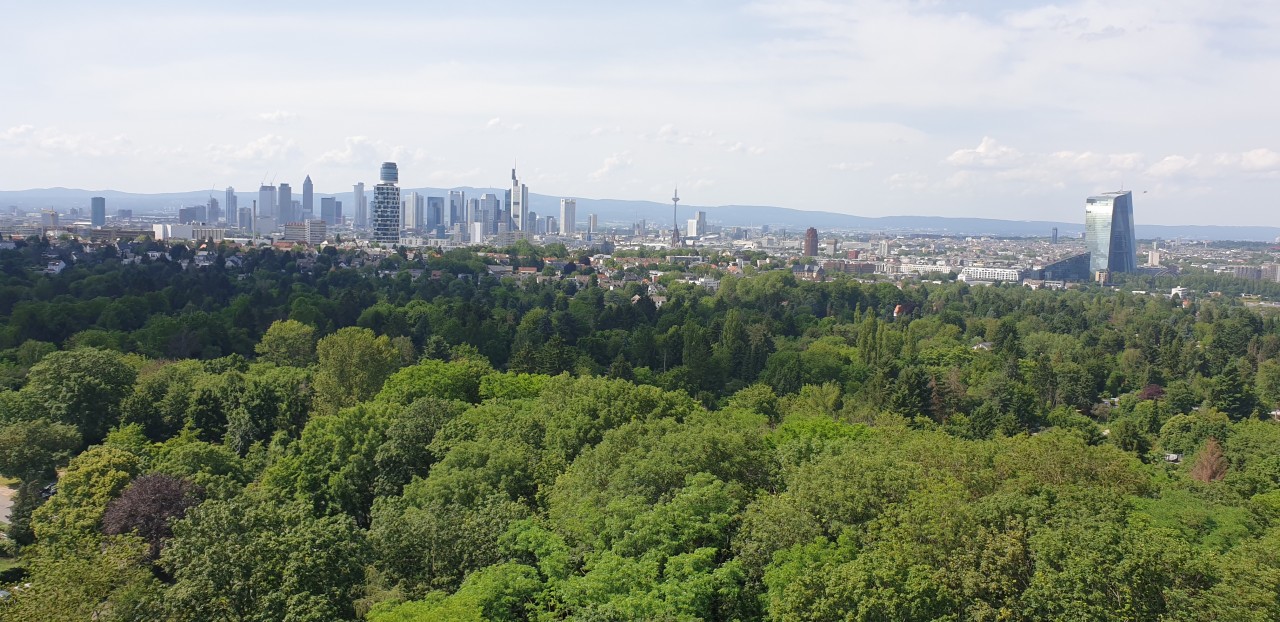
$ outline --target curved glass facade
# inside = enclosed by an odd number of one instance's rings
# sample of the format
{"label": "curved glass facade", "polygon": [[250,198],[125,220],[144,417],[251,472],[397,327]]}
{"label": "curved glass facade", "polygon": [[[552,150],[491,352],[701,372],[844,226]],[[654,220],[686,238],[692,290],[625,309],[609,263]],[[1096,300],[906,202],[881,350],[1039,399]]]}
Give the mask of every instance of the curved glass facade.
{"label": "curved glass facade", "polygon": [[396,163],[392,162],[385,162],[381,164],[380,175],[380,181],[385,184],[398,184],[398,168]]}
{"label": "curved glass facade", "polygon": [[1089,197],[1086,201],[1085,227],[1086,247],[1090,254],[1089,267],[1091,274],[1099,271],[1120,272],[1133,272],[1137,271],[1136,240],[1133,222],[1132,192],[1120,191]]}

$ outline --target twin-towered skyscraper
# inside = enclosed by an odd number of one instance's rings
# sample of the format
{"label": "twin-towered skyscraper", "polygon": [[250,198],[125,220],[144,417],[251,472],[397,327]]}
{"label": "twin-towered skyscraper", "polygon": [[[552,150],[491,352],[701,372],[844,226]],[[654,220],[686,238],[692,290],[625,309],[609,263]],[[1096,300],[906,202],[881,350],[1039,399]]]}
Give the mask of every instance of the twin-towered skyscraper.
{"label": "twin-towered skyscraper", "polygon": [[1137,272],[1136,248],[1132,195],[1130,191],[1118,191],[1090,197],[1086,199],[1085,230],[1086,248],[1089,254],[1089,267],[1091,275],[1096,275],[1100,272]]}
{"label": "twin-towered skyscraper", "polygon": [[576,200],[571,198],[565,198],[561,200],[559,223],[559,234],[563,236],[571,236],[575,234],[576,230]]}

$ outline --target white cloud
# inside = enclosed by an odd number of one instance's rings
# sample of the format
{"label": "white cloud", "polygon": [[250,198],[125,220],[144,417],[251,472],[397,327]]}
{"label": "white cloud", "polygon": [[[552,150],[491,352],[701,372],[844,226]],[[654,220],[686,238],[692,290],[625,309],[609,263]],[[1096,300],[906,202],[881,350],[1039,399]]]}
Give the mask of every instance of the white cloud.
{"label": "white cloud", "polygon": [[726,151],[732,153],[739,153],[752,156],[757,156],[765,153],[766,149],[762,147],[748,145],[740,141],[726,147]]}
{"label": "white cloud", "polygon": [[[694,144],[694,136],[682,133],[674,124],[663,124],[654,134],[642,134],[637,138],[646,141],[669,144],[675,144],[688,146]],[[700,134],[703,137],[709,137],[713,135],[709,130]]]}
{"label": "white cloud", "polygon": [[975,149],[959,149],[946,158],[947,163],[954,166],[963,167],[1007,168],[1018,165],[1023,159],[1023,155],[1016,149],[1000,144],[995,140],[989,137],[984,137]]}
{"label": "white cloud", "polygon": [[343,148],[326,151],[317,160],[318,164],[328,164],[348,166],[362,165],[367,166],[372,166],[380,162],[380,145],[366,136],[352,136],[345,139]]}
{"label": "white cloud", "polygon": [[517,131],[525,127],[520,123],[506,123],[499,117],[494,117],[487,122],[484,129],[487,131]]}
{"label": "white cloud", "polygon": [[1244,152],[1241,157],[1241,166],[1244,171],[1273,171],[1280,170],[1280,154],[1270,149],[1260,148]]}
{"label": "white cloud", "polygon": [[281,125],[293,122],[298,119],[298,115],[287,111],[279,110],[260,113],[256,116],[260,120],[268,123]]}
{"label": "white cloud", "polygon": [[211,159],[216,162],[236,165],[240,164],[251,165],[270,165],[274,166],[294,160],[302,153],[294,139],[274,134],[268,134],[242,145],[215,144],[208,147]]}
{"label": "white cloud", "polygon": [[428,162],[437,161],[438,158],[431,156],[428,151],[422,148],[398,145],[390,148],[389,156],[390,160],[402,164],[420,164]]}
{"label": "white cloud", "polygon": [[630,167],[633,161],[629,151],[612,154],[604,159],[600,168],[590,174],[590,178],[598,181],[607,177],[616,171]]}
{"label": "white cloud", "polygon": [[873,162],[868,161],[856,162],[854,163],[842,161],[829,166],[830,169],[845,172],[854,172],[867,169],[873,166]]}
{"label": "white cloud", "polygon": [[[1182,181],[1202,184],[1215,181],[1225,183],[1252,178],[1267,179],[1280,176],[1280,153],[1266,147],[1237,153],[1225,152],[1206,154],[1169,154],[1150,159],[1140,153],[1120,153],[1078,152],[1066,150],[1044,153],[1024,152],[986,137],[978,148],[957,150],[944,160],[946,164],[963,170],[948,175],[939,182],[926,182],[917,178],[890,178],[890,186],[938,189],[980,189],[987,194],[1023,194],[1073,188],[1094,188],[1158,184]],[[1179,192],[1188,192],[1202,186],[1177,185]]]}
{"label": "white cloud", "polygon": [[[10,127],[0,134],[0,146],[6,147],[6,151],[14,156],[37,158],[62,157],[93,158],[142,155],[127,135],[119,134],[109,137],[102,137],[91,134],[81,134],[63,131],[55,127],[39,127],[29,124]],[[163,151],[157,148],[156,153]]]}
{"label": "white cloud", "polygon": [[1170,155],[1163,158],[1147,169],[1146,174],[1156,178],[1218,179],[1227,180],[1237,177],[1271,177],[1280,172],[1280,153],[1268,148],[1259,148],[1237,153],[1194,154],[1189,156]]}
{"label": "white cloud", "polygon": [[32,134],[35,130],[35,126],[27,124],[15,126],[9,128],[0,134],[0,141],[11,142],[17,142],[24,139]]}
{"label": "white cloud", "polygon": [[1184,175],[1193,170],[1200,165],[1200,156],[1187,157],[1179,155],[1171,155],[1165,157],[1151,166],[1146,170],[1146,174],[1150,176],[1159,178],[1166,177],[1172,177]]}
{"label": "white cloud", "polygon": [[365,172],[372,171],[384,161],[397,162],[400,166],[402,181],[410,175],[410,171],[420,171],[423,164],[439,161],[439,158],[432,156],[426,149],[402,145],[393,145],[364,136],[350,136],[345,139],[341,148],[327,150],[311,163],[316,166],[353,168]]}
{"label": "white cloud", "polygon": [[929,186],[929,180],[927,176],[917,171],[909,171],[891,174],[884,181],[889,187],[895,189],[902,189],[923,190]]}

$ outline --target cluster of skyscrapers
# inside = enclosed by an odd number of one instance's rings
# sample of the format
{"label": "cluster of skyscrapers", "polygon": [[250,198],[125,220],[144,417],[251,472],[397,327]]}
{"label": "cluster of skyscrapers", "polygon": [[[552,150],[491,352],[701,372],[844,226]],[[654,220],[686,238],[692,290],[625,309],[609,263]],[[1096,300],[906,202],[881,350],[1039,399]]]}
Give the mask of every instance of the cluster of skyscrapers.
{"label": "cluster of skyscrapers", "polygon": [[490,192],[468,198],[463,190],[450,190],[446,196],[424,196],[415,191],[401,192],[398,187],[398,168],[394,162],[384,162],[381,167],[372,202],[366,205],[364,182],[354,184],[353,193],[357,209],[352,224],[359,229],[370,228],[373,241],[383,244],[397,244],[404,234],[432,236],[438,238],[449,237],[461,242],[479,243],[494,237],[515,239],[543,235],[574,236],[577,228],[576,200],[571,198],[561,199],[559,217],[552,215],[541,216],[530,210],[529,189],[519,178],[516,169],[512,169],[510,187],[502,198]]}
{"label": "cluster of skyscrapers", "polygon": [[[465,243],[481,243],[497,236],[502,243],[544,235],[571,237],[577,234],[576,199],[561,198],[558,215],[540,216],[530,210],[529,191],[512,168],[510,186],[502,198],[491,192],[468,198],[463,190],[449,190],[446,196],[425,196],[415,191],[401,193],[397,163],[385,161],[380,167],[379,180],[368,197],[363,181],[353,186],[353,212],[349,223],[357,229],[370,232],[372,241],[393,246],[407,237],[423,236]],[[220,224],[259,234],[284,231],[312,240],[323,236],[327,228],[348,223],[341,201],[334,197],[321,197],[319,214],[315,213],[313,180],[305,177],[300,199],[294,199],[290,184],[262,184],[251,207],[241,207],[234,187],[227,187],[223,204],[210,195],[207,205],[180,208],[177,221],[182,225]],[[1112,273],[1139,271],[1131,191],[1118,191],[1087,197],[1085,207],[1085,254],[1065,259],[1050,268],[1067,278],[1106,280]],[[102,227],[106,224],[106,198],[93,196],[90,207],[91,226]],[[686,236],[695,237],[707,234],[706,212],[698,211],[687,223]],[[677,211],[679,200],[678,192],[672,196],[673,221],[671,247],[683,246]],[[804,255],[817,255],[817,231],[810,227],[804,239]],[[589,216],[587,240],[596,229],[595,214]]]}
{"label": "cluster of skyscrapers", "polygon": [[[454,243],[480,243],[492,241],[503,244],[539,236],[576,236],[578,223],[576,199],[561,199],[558,215],[539,215],[531,210],[529,190],[512,168],[510,186],[501,197],[490,191],[469,198],[464,190],[447,190],[447,196],[425,196],[417,191],[402,191],[399,187],[399,169],[395,162],[381,163],[378,181],[370,190],[363,181],[353,185],[351,208],[345,212],[343,202],[334,196],[322,196],[316,212],[314,184],[308,174],[303,182],[299,199],[289,183],[263,182],[249,205],[243,205],[234,187],[227,187],[221,201],[210,194],[206,204],[178,208],[176,223],[161,218],[161,224],[170,224],[173,231],[184,232],[188,226],[227,231],[234,229],[259,237],[283,233],[283,240],[312,240],[321,232],[345,225],[367,233],[372,240],[383,245],[447,239]],[[106,226],[106,200],[102,197],[91,198],[91,226],[98,228]],[[595,215],[588,215],[587,241],[595,230]],[[55,212],[43,226],[57,227]],[[692,221],[690,228],[705,227]],[[700,214],[699,223],[705,223],[705,214]]]}

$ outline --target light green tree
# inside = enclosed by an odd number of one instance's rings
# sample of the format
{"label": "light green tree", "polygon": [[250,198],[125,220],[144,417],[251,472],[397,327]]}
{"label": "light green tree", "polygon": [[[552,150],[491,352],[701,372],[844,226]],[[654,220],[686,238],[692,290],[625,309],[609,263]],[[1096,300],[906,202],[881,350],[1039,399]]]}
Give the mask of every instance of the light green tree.
{"label": "light green tree", "polygon": [[314,327],[295,320],[274,321],[254,348],[259,360],[285,366],[306,367],[315,361],[316,353],[316,340]]}
{"label": "light green tree", "polygon": [[371,330],[348,326],[320,340],[317,345],[318,366],[315,376],[316,409],[323,413],[334,413],[339,409],[369,399],[379,391],[386,380],[399,366],[400,356],[387,336],[376,336]]}

